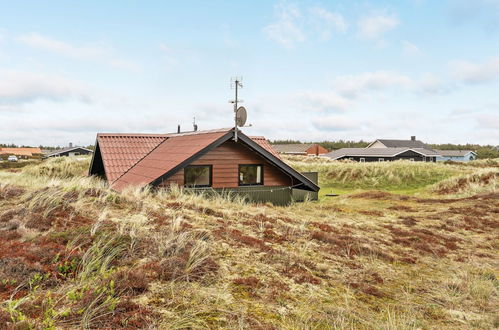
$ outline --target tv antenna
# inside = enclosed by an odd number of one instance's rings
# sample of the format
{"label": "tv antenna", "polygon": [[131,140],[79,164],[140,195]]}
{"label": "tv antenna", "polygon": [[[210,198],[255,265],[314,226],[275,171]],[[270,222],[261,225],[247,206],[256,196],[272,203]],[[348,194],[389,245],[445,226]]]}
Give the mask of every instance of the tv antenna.
{"label": "tv antenna", "polygon": [[242,80],[242,76],[231,77],[231,89],[235,89],[235,96],[234,100],[228,101],[234,105],[234,124],[235,134],[234,139],[236,143],[237,140],[238,127],[242,127],[246,124],[247,116],[247,110],[243,107],[238,107],[238,103],[243,103],[244,101],[238,99],[238,94],[239,88],[243,88]]}

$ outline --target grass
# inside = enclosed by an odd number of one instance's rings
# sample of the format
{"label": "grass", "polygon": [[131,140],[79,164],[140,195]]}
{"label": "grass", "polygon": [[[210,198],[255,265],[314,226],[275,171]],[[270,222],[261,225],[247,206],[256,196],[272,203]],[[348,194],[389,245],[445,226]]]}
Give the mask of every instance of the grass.
{"label": "grass", "polygon": [[285,158],[288,163],[298,170],[303,172],[314,171],[319,172],[319,179],[321,187],[325,188],[329,187],[340,190],[365,189],[376,189],[406,193],[415,192],[440,181],[466,172],[470,170],[462,166],[456,165],[453,166],[440,163],[428,163],[404,161],[390,162],[370,162],[366,163],[333,161],[325,158],[318,158],[294,156],[289,156]]}
{"label": "grass", "polygon": [[285,207],[246,204],[241,200],[228,197],[207,198],[177,189],[159,191],[128,189],[121,194],[114,193],[101,180],[85,177],[89,162],[62,158],[48,161],[16,171],[0,171],[0,315],[0,323],[12,328],[161,328],[172,329],[201,328],[252,329],[425,329],[466,328],[489,329],[499,326],[498,301],[497,235],[499,207],[497,191],[498,169],[494,162],[470,164],[434,164],[394,163],[358,164],[331,162],[307,158],[287,160],[299,170],[320,170],[320,186],[328,186],[341,193],[338,197],[322,197],[319,202],[298,203]]}

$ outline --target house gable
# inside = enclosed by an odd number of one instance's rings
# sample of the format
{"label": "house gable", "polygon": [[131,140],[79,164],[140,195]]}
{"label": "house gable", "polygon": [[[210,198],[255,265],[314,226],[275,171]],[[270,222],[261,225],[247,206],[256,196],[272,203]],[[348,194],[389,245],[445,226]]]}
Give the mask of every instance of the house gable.
{"label": "house gable", "polygon": [[[212,165],[212,188],[235,188],[239,187],[238,177],[239,169],[239,165],[247,165],[252,164],[257,165],[263,165],[263,176],[264,186],[291,186],[296,180],[286,174],[279,168],[267,160],[260,154],[240,143],[237,143],[232,140],[228,140],[208,152],[188,165]],[[167,187],[173,184],[184,186],[184,169],[182,168],[157,185],[161,187]]]}
{"label": "house gable", "polygon": [[386,147],[383,143],[378,140],[375,141],[368,146],[367,148],[386,148]]}

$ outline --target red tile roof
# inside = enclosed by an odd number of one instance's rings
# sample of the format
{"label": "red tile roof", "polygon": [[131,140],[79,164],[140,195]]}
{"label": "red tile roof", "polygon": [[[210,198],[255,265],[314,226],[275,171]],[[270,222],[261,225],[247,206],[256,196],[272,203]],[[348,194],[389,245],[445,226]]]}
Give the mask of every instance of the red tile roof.
{"label": "red tile roof", "polygon": [[263,148],[271,153],[271,154],[280,159],[280,156],[276,151],[265,137],[261,136],[250,136],[251,139],[257,143]]}
{"label": "red tile roof", "polygon": [[42,154],[42,152],[40,148],[30,148],[32,147],[24,148],[6,148],[0,147],[0,154],[11,154],[19,156],[32,156],[35,154]]}
{"label": "red tile roof", "polygon": [[227,134],[232,129],[219,130],[178,134],[171,135],[151,151],[112,184],[112,188],[118,191],[129,185],[141,186],[145,186],[176,167],[210,145],[220,138]]}
{"label": "red tile roof", "polygon": [[97,135],[97,141],[102,157],[107,180],[111,183],[115,181],[120,176],[147,154],[167,138],[167,134],[110,134],[104,133]]}

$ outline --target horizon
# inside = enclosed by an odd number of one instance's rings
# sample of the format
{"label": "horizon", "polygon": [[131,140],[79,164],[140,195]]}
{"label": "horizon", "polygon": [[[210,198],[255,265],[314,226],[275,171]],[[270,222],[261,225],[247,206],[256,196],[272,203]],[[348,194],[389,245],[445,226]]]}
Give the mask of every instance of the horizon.
{"label": "horizon", "polygon": [[413,135],[427,144],[466,144],[499,145],[499,23],[499,0],[449,0],[436,3],[425,0],[411,0],[395,3],[388,1],[338,1],[334,3],[307,0],[239,3],[189,1],[180,3],[122,1],[117,5],[95,1],[76,3],[58,1],[14,3],[0,0],[0,143],[39,146],[92,145],[99,132],[162,133],[176,131],[177,125],[191,130],[193,117],[201,130],[233,126],[231,76],[242,75],[244,88],[240,92],[252,127],[242,129],[248,135],[264,135],[268,140],[333,141],[343,140],[368,142],[378,139],[408,139]]}

